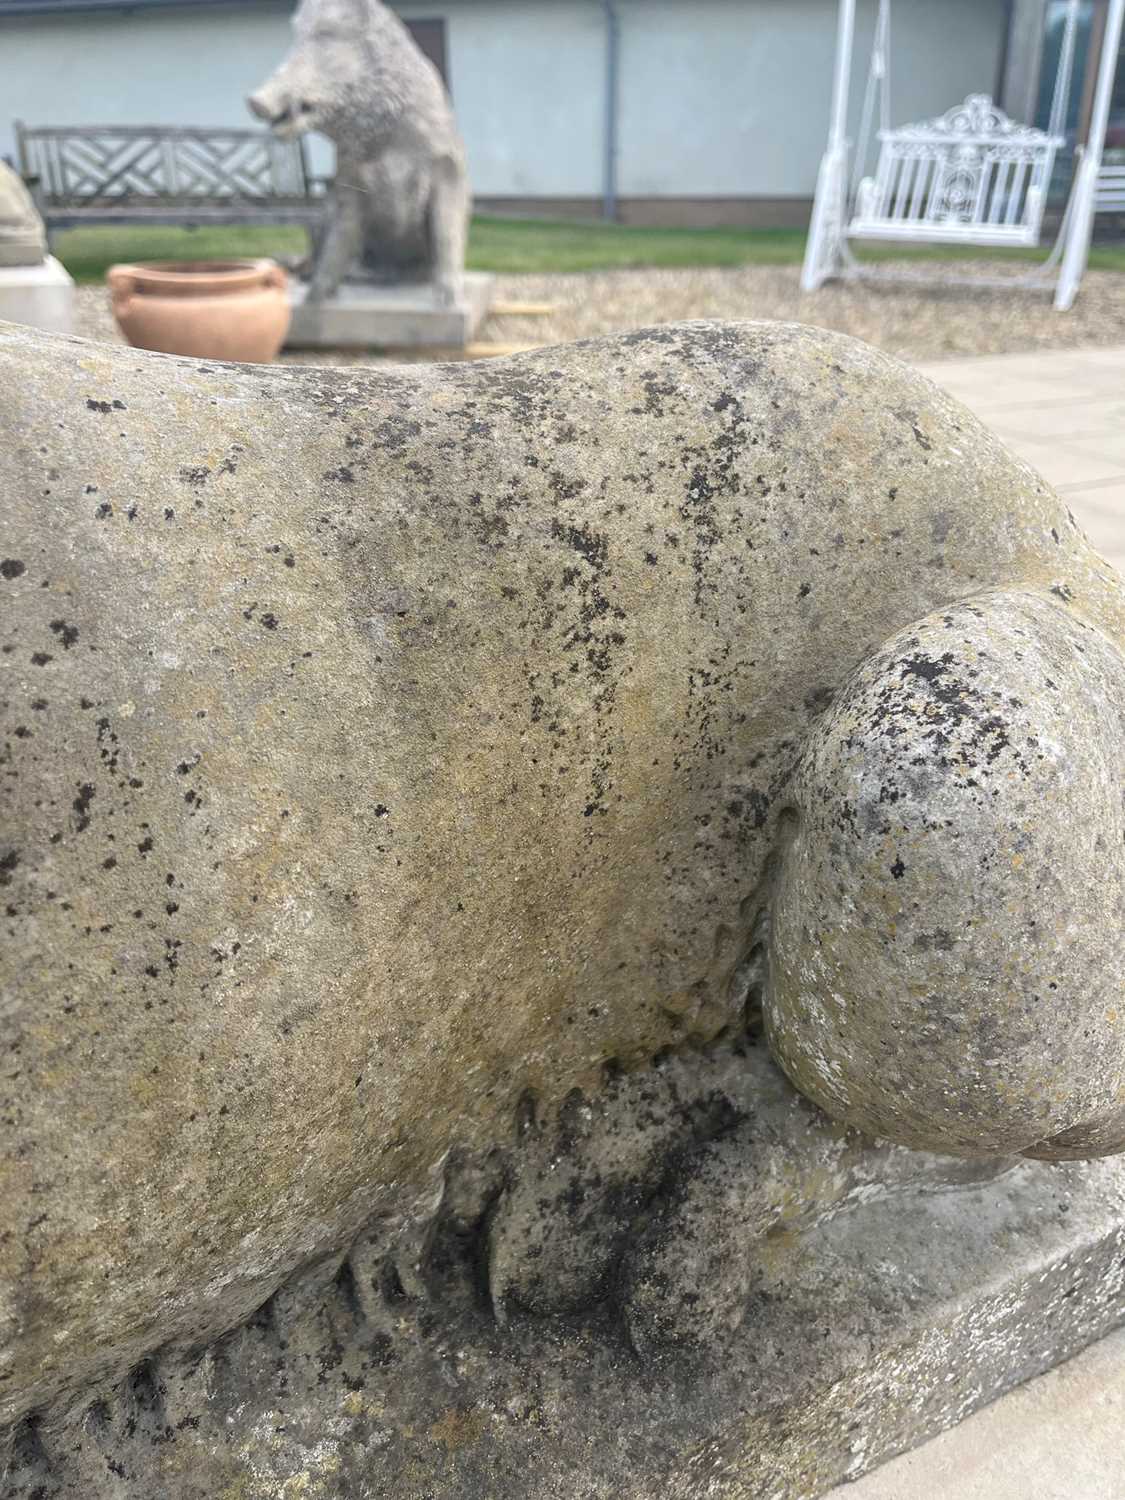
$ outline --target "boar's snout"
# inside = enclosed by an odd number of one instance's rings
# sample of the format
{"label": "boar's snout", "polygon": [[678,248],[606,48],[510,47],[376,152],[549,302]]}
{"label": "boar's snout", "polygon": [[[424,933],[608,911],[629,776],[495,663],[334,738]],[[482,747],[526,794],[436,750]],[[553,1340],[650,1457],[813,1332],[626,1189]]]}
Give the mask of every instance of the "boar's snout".
{"label": "boar's snout", "polygon": [[276,111],[273,101],[268,97],[266,89],[263,88],[247,97],[246,103],[251,113],[260,119],[268,123],[275,117]]}
{"label": "boar's snout", "polygon": [[285,84],[270,80],[247,98],[247,106],[254,115],[265,122],[275,134],[283,137],[295,135],[310,127],[315,110],[311,102],[297,98]]}

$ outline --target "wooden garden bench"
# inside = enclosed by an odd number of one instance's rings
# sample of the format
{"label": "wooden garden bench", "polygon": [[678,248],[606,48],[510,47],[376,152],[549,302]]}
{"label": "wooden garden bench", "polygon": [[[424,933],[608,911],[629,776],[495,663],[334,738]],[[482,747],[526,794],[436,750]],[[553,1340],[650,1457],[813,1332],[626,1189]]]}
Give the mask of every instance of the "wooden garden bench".
{"label": "wooden garden bench", "polygon": [[305,224],[316,237],[323,227],[328,205],[323,182],[310,175],[303,138],[287,143],[262,130],[160,126],[29,127],[16,122],[20,172],[31,186],[49,232],[83,225],[150,224],[197,227],[220,224]]}

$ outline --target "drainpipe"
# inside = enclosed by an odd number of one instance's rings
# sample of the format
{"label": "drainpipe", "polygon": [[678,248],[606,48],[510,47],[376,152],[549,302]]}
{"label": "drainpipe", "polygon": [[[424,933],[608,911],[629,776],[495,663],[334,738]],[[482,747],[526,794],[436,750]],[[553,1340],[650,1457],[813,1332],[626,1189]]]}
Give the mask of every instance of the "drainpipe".
{"label": "drainpipe", "polygon": [[620,19],[616,0],[602,0],[606,24],[605,121],[604,138],[602,218],[610,223],[617,219],[617,188],[619,104]]}
{"label": "drainpipe", "polygon": [[1012,113],[1007,85],[1009,64],[1011,59],[1016,0],[1005,0],[1001,47],[998,62],[993,97],[997,104],[1008,112]]}

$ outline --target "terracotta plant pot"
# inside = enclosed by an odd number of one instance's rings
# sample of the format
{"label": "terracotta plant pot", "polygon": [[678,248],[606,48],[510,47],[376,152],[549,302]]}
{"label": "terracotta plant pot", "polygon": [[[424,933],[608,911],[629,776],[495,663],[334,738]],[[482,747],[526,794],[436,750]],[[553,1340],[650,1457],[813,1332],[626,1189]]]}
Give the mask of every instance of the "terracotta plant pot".
{"label": "terracotta plant pot", "polygon": [[167,262],[114,265],[106,272],[115,319],[130,345],[208,359],[255,363],[272,361],[282,346],[290,321],[286,271],[269,259],[233,261]]}

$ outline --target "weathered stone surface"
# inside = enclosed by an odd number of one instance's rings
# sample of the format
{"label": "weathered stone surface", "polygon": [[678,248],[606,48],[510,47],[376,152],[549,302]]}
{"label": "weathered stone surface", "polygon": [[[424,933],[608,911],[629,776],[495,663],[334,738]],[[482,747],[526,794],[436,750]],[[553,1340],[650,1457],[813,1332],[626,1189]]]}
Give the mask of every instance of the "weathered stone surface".
{"label": "weathered stone surface", "polygon": [[19,176],[4,162],[0,160],[0,267],[27,266],[41,265],[47,254],[46,236],[43,222],[27,188]]}
{"label": "weathered stone surface", "polygon": [[[71,1401],[161,1346],[206,1341],[245,1318],[302,1262],[341,1255],[363,1222],[432,1212],[448,1150],[488,1151],[537,1096],[545,1112],[604,1072],[741,1025],[794,818],[811,817],[793,789],[816,786],[805,745],[836,744],[826,711],[857,669],[908,624],[999,589],[1039,621],[1045,605],[1111,650],[1125,640],[1122,585],[1043,484],[935,387],[875,351],[823,332],[786,326],[698,324],[652,330],[482,366],[437,366],[384,373],[215,366],[3,330],[0,452],[5,736],[2,1155],[3,1416]],[[1106,1089],[1080,1081],[1073,1122],[1108,1118]],[[1011,1095],[1024,1121],[1023,1053],[1011,1057]],[[637,1260],[635,1307],[651,1310],[651,1277]],[[1030,1142],[1072,1121],[1051,1112],[1034,1118]],[[505,1276],[518,1304],[526,1279],[509,1256]],[[1052,765],[1084,769],[1069,738]],[[1104,816],[1099,770],[1084,817]],[[1044,730],[1013,710],[1022,745]],[[660,1310],[643,1323],[665,1342]],[[998,667],[988,691],[1015,680]]]}
{"label": "weathered stone surface", "polygon": [[[859,1147],[786,1087],[761,1050],[734,1047],[690,1055],[610,1083],[597,1097],[565,1108],[557,1129],[527,1120],[522,1135],[484,1162],[449,1168],[445,1204],[432,1229],[419,1287],[407,1292],[377,1231],[289,1280],[249,1322],[206,1349],[167,1348],[71,1414],[20,1427],[6,1473],[10,1500],[178,1500],[393,1497],[400,1500],[650,1500],[805,1500],[954,1422],[1013,1383],[1072,1353],[1123,1317],[1125,1165],[1018,1163],[990,1183],[942,1190],[949,1163],[899,1148]],[[527,1194],[560,1192],[570,1211],[548,1210],[570,1256],[590,1270],[600,1220],[648,1258],[661,1228],[674,1279],[700,1270],[699,1259],[746,1226],[745,1153],[735,1154],[686,1214],[699,1156],[736,1139],[753,1142],[754,1175],[793,1206],[817,1198],[842,1169],[852,1180],[851,1209],[794,1235],[791,1220],[760,1243],[739,1295],[748,1312],[741,1333],[712,1329],[706,1360],[670,1350],[639,1360],[612,1276],[600,1295],[573,1315],[530,1316],[508,1296],[498,1325],[480,1279],[484,1235],[509,1212],[526,1221]],[[616,1139],[626,1157],[657,1160],[632,1178],[610,1149]],[[705,1294],[732,1268],[729,1261],[700,1284]],[[614,1181],[598,1203],[604,1169]]]}
{"label": "weathered stone surface", "polygon": [[1118,646],[1066,607],[1068,588],[1060,583],[1051,595],[1007,591],[975,598],[929,616],[896,636],[848,682],[812,737],[791,793],[797,817],[772,910],[772,977],[765,1008],[772,1048],[803,1092],[845,1123],[918,1148],[961,1154],[1022,1152],[1049,1158],[1106,1154],[1125,1147],[1125,1014],[1120,983],[1125,970],[1125,813],[1125,675]]}
{"label": "weathered stone surface", "polygon": [[332,297],[345,278],[390,282],[431,280],[441,301],[451,306],[460,302],[469,208],[469,191],[464,150],[442,80],[397,15],[379,0],[301,0],[294,17],[294,46],[279,68],[248,100],[249,108],[284,140],[312,130],[326,135],[337,147],[330,223],[316,250],[309,289],[312,302]]}

